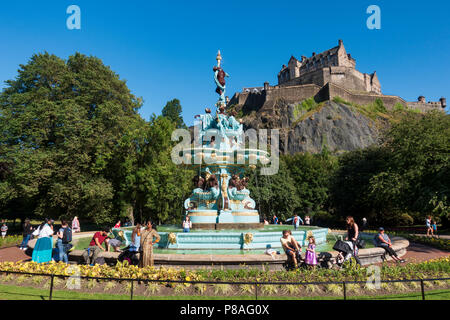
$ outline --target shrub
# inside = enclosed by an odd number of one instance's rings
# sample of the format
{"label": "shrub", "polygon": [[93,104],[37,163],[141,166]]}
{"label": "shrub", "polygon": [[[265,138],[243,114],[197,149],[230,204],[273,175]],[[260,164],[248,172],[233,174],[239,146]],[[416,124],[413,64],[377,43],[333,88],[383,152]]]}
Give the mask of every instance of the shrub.
{"label": "shrub", "polygon": [[232,289],[231,285],[227,284],[217,284],[213,286],[215,286],[214,292],[217,296],[218,295],[220,294],[225,295],[231,292],[232,290]]}
{"label": "shrub", "polygon": [[248,284],[241,284],[239,288],[241,289],[242,293],[247,294],[253,294],[255,289],[256,288],[252,285]]}
{"label": "shrub", "polygon": [[147,284],[146,288],[146,292],[153,295],[154,294],[155,294],[160,291],[161,286],[157,283],[152,282],[148,284]]}
{"label": "shrub", "polygon": [[325,286],[325,291],[334,295],[342,295],[343,293],[343,287],[341,285],[335,284],[330,284]]}
{"label": "shrub", "polygon": [[299,291],[299,286],[293,285],[287,285],[283,287],[284,290],[283,290],[286,294],[293,295],[297,294]]}
{"label": "shrub", "polygon": [[278,290],[277,285],[262,285],[261,288],[261,292],[265,295],[274,295],[278,293]]}
{"label": "shrub", "polygon": [[194,290],[199,293],[202,294],[206,291],[207,287],[206,284],[200,283],[199,284],[195,284],[194,286]]}
{"label": "shrub", "polygon": [[374,103],[374,105],[373,103],[374,111],[384,113],[387,111],[385,106],[384,105],[383,101],[379,98],[377,98]]}
{"label": "shrub", "polygon": [[108,281],[104,288],[104,291],[108,291],[116,287],[117,285],[116,281]]}
{"label": "shrub", "polygon": [[393,108],[394,111],[403,111],[405,110],[405,106],[402,104],[398,102],[398,103],[395,104]]}

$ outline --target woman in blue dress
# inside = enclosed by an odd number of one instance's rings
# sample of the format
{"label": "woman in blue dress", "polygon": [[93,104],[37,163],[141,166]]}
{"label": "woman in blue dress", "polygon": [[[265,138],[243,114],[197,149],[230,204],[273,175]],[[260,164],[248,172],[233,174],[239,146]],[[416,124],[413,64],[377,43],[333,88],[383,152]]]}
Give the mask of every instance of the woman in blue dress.
{"label": "woman in blue dress", "polygon": [[54,221],[50,219],[46,219],[46,221],[35,231],[34,235],[39,235],[33,251],[32,256],[32,262],[44,263],[52,261],[53,239],[53,223]]}

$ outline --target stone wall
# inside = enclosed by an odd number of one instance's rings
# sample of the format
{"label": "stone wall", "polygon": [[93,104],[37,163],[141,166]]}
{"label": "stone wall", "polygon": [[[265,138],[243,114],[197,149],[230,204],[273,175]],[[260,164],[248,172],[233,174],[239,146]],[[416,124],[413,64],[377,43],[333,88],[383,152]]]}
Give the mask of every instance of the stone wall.
{"label": "stone wall", "polygon": [[371,83],[371,75],[362,73],[352,68],[337,66],[333,66],[309,72],[301,75],[300,77],[289,80],[279,85],[281,87],[296,86],[300,85],[313,84],[317,85],[321,87],[330,82],[354,91],[381,93],[381,89],[379,83]]}
{"label": "stone wall", "polygon": [[[346,75],[341,85],[334,82],[338,82],[335,77],[333,82],[328,82],[323,87],[316,84],[306,84],[269,86],[264,90],[258,93],[250,92],[246,92],[236,93],[231,100],[229,105],[237,105],[242,106],[246,113],[259,110],[265,106],[272,106],[274,101],[278,99],[283,99],[288,103],[297,103],[313,96],[316,102],[328,101],[332,101],[334,97],[339,97],[347,101],[361,105],[367,105],[373,103],[377,98],[382,100],[386,108],[392,110],[395,105],[399,103],[406,107],[424,112],[431,110],[443,110],[441,102],[407,102],[398,96],[377,94],[372,92],[366,92],[359,87],[359,77]],[[323,70],[308,73],[309,79],[314,81],[319,82],[322,77],[326,80],[338,74],[339,70],[335,69],[333,74],[326,74]],[[290,83],[301,82],[301,79],[307,78],[297,78],[288,82]],[[359,90],[346,89],[352,86]]]}
{"label": "stone wall", "polygon": [[430,102],[426,103],[420,102],[407,102],[408,109],[409,108],[414,110],[418,110],[422,112],[426,112],[432,110],[439,110],[444,111],[444,109],[441,102]]}
{"label": "stone wall", "polygon": [[340,97],[345,100],[354,103],[361,105],[366,105],[374,102],[378,98],[382,100],[386,108],[391,109],[393,108],[395,104],[399,103],[406,106],[406,101],[401,98],[397,96],[381,95],[373,93],[356,93],[348,90],[333,83],[329,83],[321,89],[320,95],[316,99],[316,101],[320,101],[333,100],[334,97]]}
{"label": "stone wall", "polygon": [[302,85],[286,87],[282,86],[269,87],[269,88],[266,92],[266,101],[271,100],[275,100],[281,98],[285,100],[290,103],[298,102],[316,95],[320,91],[320,86],[313,84],[306,85]]}

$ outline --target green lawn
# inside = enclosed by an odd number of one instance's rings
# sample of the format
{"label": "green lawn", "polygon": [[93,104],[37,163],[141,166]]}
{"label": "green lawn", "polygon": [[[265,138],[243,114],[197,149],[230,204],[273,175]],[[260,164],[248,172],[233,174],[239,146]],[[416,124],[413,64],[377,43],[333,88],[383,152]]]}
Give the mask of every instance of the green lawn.
{"label": "green lawn", "polygon": [[[0,300],[48,300],[49,294],[49,289],[40,289],[29,287],[25,287],[9,285],[0,285]],[[96,294],[65,290],[53,290],[53,300],[129,300],[131,296],[123,294],[106,294],[100,293]],[[231,297],[215,296],[181,296],[156,296],[150,297],[138,296],[134,296],[133,299],[138,300],[192,300],[222,300],[226,299],[233,300],[254,300],[254,296],[235,296]],[[421,292],[416,293],[411,293],[395,295],[377,296],[367,296],[349,297],[349,299],[356,300],[422,300]],[[342,300],[342,297],[278,297],[260,297],[264,300]],[[426,300],[450,300],[450,290],[434,290],[426,291]]]}

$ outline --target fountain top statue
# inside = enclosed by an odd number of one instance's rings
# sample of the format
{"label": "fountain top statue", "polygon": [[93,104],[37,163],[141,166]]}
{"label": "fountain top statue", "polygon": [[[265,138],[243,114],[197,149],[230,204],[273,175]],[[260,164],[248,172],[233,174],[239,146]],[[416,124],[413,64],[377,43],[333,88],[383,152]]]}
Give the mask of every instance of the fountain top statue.
{"label": "fountain top statue", "polygon": [[216,104],[217,107],[224,107],[226,104],[225,92],[226,86],[225,77],[229,77],[229,75],[220,67],[222,58],[219,50],[216,58],[217,62],[217,66],[213,67],[214,76],[214,80],[216,85],[216,90],[214,91],[220,95],[219,99]]}

